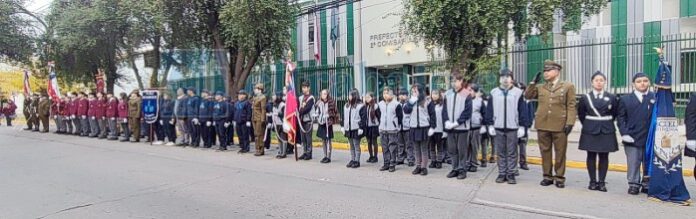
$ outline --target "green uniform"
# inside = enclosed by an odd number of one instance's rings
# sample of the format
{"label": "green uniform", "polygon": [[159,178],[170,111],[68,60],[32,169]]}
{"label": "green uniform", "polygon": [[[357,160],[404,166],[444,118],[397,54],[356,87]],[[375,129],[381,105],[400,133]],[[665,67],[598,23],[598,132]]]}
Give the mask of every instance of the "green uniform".
{"label": "green uniform", "polygon": [[136,98],[131,98],[128,102],[128,124],[130,125],[130,129],[133,137],[133,141],[135,142],[139,142],[140,138],[140,129],[141,107],[141,98],[139,97],[134,97]]}

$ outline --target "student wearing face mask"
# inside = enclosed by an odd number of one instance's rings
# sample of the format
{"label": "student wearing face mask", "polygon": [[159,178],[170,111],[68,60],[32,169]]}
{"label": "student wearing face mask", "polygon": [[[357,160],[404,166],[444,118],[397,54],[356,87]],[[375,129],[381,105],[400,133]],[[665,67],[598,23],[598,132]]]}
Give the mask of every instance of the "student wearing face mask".
{"label": "student wearing face mask", "polygon": [[424,176],[428,174],[428,169],[427,171],[429,149],[428,146],[429,138],[435,134],[436,123],[435,108],[434,104],[427,102],[423,85],[419,84],[414,84],[411,88],[411,96],[403,111],[412,115],[409,124],[410,128],[409,137],[413,143],[414,147],[416,167],[411,174],[415,175],[419,174]]}
{"label": "student wearing face mask", "polygon": [[444,123],[444,130],[447,135],[447,150],[452,160],[452,169],[447,178],[465,179],[469,168],[467,160],[469,157],[468,152],[471,151],[469,141],[469,125],[467,121],[471,119],[472,113],[472,103],[471,98],[466,90],[466,81],[463,74],[458,73],[454,73],[452,77],[452,86],[453,92],[447,95],[445,99],[445,104],[443,108],[442,115]]}
{"label": "student wearing face mask", "polygon": [[376,110],[377,106],[377,101],[373,93],[369,92],[364,96],[364,98],[367,116],[367,128],[365,133],[365,137],[367,138],[368,147],[368,151],[370,155],[366,162],[370,163],[374,163],[378,162],[378,148],[377,139],[379,136],[379,129],[378,131],[379,123],[379,118],[380,116],[379,111]]}

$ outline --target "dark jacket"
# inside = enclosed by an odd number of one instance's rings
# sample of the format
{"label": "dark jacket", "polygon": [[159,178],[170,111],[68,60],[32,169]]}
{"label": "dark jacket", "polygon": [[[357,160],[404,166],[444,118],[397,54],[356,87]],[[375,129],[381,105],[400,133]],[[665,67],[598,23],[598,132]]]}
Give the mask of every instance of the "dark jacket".
{"label": "dark jacket", "polygon": [[222,101],[217,101],[213,103],[213,120],[219,123],[222,122],[228,122],[229,114],[229,103]]}
{"label": "dark jacket", "polygon": [[183,98],[178,98],[175,100],[175,104],[174,115],[177,119],[185,119],[187,114],[186,110],[187,108],[187,99],[189,99],[185,96],[181,97]]}
{"label": "dark jacket", "polygon": [[190,96],[186,98],[186,102],[185,106],[186,110],[186,114],[185,114],[187,118],[194,118],[198,117],[198,111],[201,99],[200,97],[196,96]]}
{"label": "dark jacket", "polygon": [[[686,108],[685,117],[686,132],[686,136],[687,140],[696,140],[696,93],[692,93],[689,102]],[[685,155],[688,156],[692,157],[696,157],[696,151],[691,150],[687,148],[685,151]]]}
{"label": "dark jacket", "polygon": [[[577,106],[578,116],[582,126],[582,133],[585,134],[595,135],[604,134],[615,134],[616,131],[614,123],[617,114],[618,102],[616,95],[610,93],[604,92],[602,99],[598,99],[591,91],[589,94],[592,99],[588,99],[586,95],[582,95]],[[590,105],[590,100],[601,116],[607,118],[611,117],[614,119],[608,120],[600,120],[595,117],[598,117]]]}
{"label": "dark jacket", "polygon": [[168,121],[172,119],[173,118],[174,106],[174,101],[170,99],[168,100],[162,99],[160,100],[159,119],[161,120]]}
{"label": "dark jacket", "polygon": [[647,96],[641,103],[633,92],[629,94],[621,96],[619,103],[617,115],[617,123],[621,135],[628,135],[632,137],[635,142],[631,144],[623,142],[625,146],[644,147],[646,143],[652,115],[653,106],[655,102],[655,93],[651,92],[648,92]]}
{"label": "dark jacket", "polygon": [[234,116],[234,120],[238,125],[242,126],[245,124],[241,124],[251,121],[251,117],[252,111],[250,102],[247,100],[243,100],[245,101],[238,101],[235,103]]}
{"label": "dark jacket", "polygon": [[212,117],[213,107],[214,101],[210,98],[206,99],[202,99],[199,104],[198,111],[198,119],[202,122],[212,121]]}

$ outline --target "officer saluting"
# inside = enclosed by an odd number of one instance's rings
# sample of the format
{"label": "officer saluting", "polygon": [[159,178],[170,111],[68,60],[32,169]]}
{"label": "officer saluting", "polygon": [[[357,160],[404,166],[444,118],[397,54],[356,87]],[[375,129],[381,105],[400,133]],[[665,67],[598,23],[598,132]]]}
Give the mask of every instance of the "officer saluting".
{"label": "officer saluting", "polygon": [[[576,113],[575,88],[573,84],[560,80],[560,73],[562,66],[550,60],[544,61],[544,68],[543,73],[546,83],[537,85],[540,80],[541,72],[537,73],[534,79],[525,92],[525,98],[530,99],[538,99],[538,107],[535,122],[535,127],[538,132],[538,140],[542,156],[543,176],[544,178],[539,185],[548,186],[556,182],[556,187],[561,188],[565,188],[565,169],[567,142],[567,136],[571,131],[576,119]],[[553,153],[555,153],[555,159],[552,163]]]}

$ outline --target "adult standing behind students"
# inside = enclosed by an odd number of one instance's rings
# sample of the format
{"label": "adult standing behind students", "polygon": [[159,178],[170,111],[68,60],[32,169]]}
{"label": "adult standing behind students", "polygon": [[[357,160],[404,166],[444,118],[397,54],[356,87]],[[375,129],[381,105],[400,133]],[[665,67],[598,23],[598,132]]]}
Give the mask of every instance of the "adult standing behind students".
{"label": "adult standing behind students", "polygon": [[[590,178],[588,189],[607,192],[605,179],[607,174],[609,161],[609,153],[617,151],[618,147],[614,122],[616,118],[618,105],[618,99],[614,94],[604,91],[606,80],[606,76],[598,71],[592,75],[591,79],[592,85],[592,91],[582,96],[578,104],[578,117],[582,125],[582,131],[579,144],[579,149],[587,152],[587,156],[586,160],[588,173]],[[599,170],[597,167],[597,158],[599,158]],[[599,171],[599,178],[597,178],[597,170]]]}
{"label": "adult standing behind students", "polygon": [[128,104],[128,113],[129,119],[128,123],[130,126],[130,132],[133,136],[132,142],[140,142],[140,136],[141,138],[140,131],[141,109],[141,105],[142,101],[139,92],[140,91],[136,89],[131,92]]}
{"label": "adult standing behind students", "polygon": [[565,188],[565,168],[568,137],[574,125],[577,113],[575,97],[575,88],[573,84],[560,79],[560,73],[562,66],[550,60],[544,62],[543,76],[546,82],[543,84],[538,84],[541,79],[541,72],[537,74],[525,92],[525,98],[530,99],[538,99],[538,108],[536,113],[535,126],[537,130],[539,146],[541,151],[542,159],[543,179],[539,184],[543,186],[549,186],[555,183],[557,188]]}
{"label": "adult standing behind students", "polygon": [[187,97],[184,88],[177,88],[177,98],[174,105],[174,116],[176,120],[176,129],[180,135],[178,139],[177,146],[185,146],[190,140],[190,136],[189,129],[186,128],[188,124],[186,114],[186,105]]}
{"label": "adult standing behind students", "polygon": [[[686,108],[685,118],[686,130],[687,144],[686,142],[685,156],[693,157],[696,158],[696,93],[692,93],[688,104]],[[696,172],[696,167],[695,165],[694,170],[695,174]],[[696,173],[693,177],[696,179]]]}

